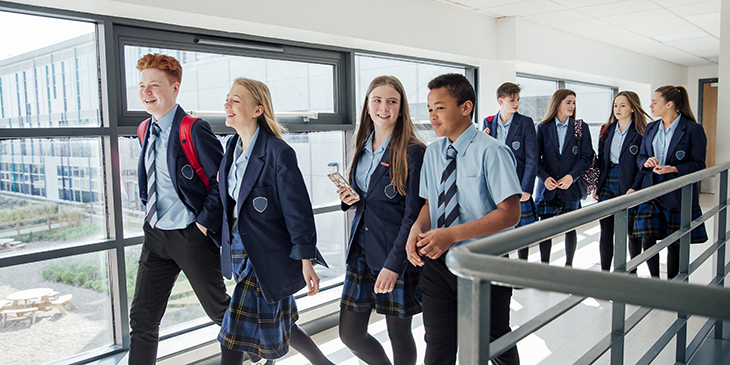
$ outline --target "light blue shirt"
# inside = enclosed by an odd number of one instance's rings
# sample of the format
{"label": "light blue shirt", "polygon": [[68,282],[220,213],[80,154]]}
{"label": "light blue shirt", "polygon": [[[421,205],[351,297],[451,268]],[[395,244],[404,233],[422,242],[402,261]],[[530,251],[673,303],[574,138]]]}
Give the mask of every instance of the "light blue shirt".
{"label": "light blue shirt", "polygon": [[506,124],[503,124],[501,118],[501,113],[497,113],[497,139],[501,142],[505,144],[506,144],[506,139],[510,129],[512,121],[514,117],[514,112]]}
{"label": "light blue shirt", "polygon": [[568,128],[568,124],[571,120],[571,118],[567,118],[565,124],[561,123],[560,122],[556,116],[555,119],[555,123],[556,127],[559,146],[558,150],[560,155],[562,155],[562,152]]}
{"label": "light blue shirt", "polygon": [[179,106],[177,105],[157,122],[154,116],[151,116],[150,123],[157,123],[160,128],[160,133],[156,141],[155,151],[156,155],[155,160],[155,168],[156,174],[158,221],[156,227],[163,230],[183,229],[195,221],[195,215],[185,205],[178,196],[175,188],[172,183],[167,159],[168,153],[169,138],[171,133],[171,128],[175,114]]}
{"label": "light blue shirt", "polygon": [[[506,145],[470,126],[454,141],[453,145],[457,152],[456,179],[459,217],[452,225],[467,223],[481,218],[497,208],[497,204],[514,195],[522,195],[522,190],[516,172],[516,162],[512,153]],[[448,138],[441,138],[428,146],[425,153],[421,173],[419,195],[429,201],[431,229],[437,228],[438,217],[437,206],[441,175],[447,163],[446,152],[451,143]],[[455,243],[457,245],[483,238],[479,237]]]}
{"label": "light blue shirt", "polygon": [[357,166],[355,178],[356,180],[356,184],[360,192],[359,192],[362,197],[366,197],[369,185],[370,179],[375,169],[380,163],[384,153],[391,139],[391,134],[374,152],[372,148],[372,143],[374,136],[374,132],[372,132],[366,141],[364,149],[360,156]]}
{"label": "light blue shirt", "polygon": [[618,164],[623,143],[628,133],[629,127],[630,129],[632,125],[632,121],[622,133],[620,130],[618,121],[615,124],[614,135],[611,143],[609,155],[610,157],[610,161],[614,164]]}
{"label": "light blue shirt", "polygon": [[654,151],[655,158],[656,156],[659,161],[659,165],[665,165],[666,161],[666,158],[671,140],[681,117],[681,113],[671,124],[665,131],[664,129],[663,120],[660,119],[656,134],[652,142],[652,146]]}
{"label": "light blue shirt", "polygon": [[[243,150],[240,141],[236,144],[233,157],[235,162],[232,164],[227,177],[227,187],[228,193],[237,203],[242,182],[252,151],[254,145],[255,145],[259,132],[260,128],[258,126],[245,150]],[[237,209],[233,209],[233,217],[237,218],[239,213]]]}

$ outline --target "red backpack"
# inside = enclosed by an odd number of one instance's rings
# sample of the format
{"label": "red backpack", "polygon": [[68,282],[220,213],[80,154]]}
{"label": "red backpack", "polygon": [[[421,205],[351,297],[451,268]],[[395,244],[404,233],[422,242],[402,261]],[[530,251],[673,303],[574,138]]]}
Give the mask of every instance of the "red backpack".
{"label": "red backpack", "polygon": [[[188,161],[199,177],[204,184],[207,191],[211,189],[209,180],[199,162],[198,156],[194,148],[194,144],[192,142],[192,134],[191,132],[193,123],[199,119],[186,114],[180,123],[179,132],[180,143]],[[150,120],[150,117],[139,124],[137,131],[141,146],[143,146],[148,124]]]}

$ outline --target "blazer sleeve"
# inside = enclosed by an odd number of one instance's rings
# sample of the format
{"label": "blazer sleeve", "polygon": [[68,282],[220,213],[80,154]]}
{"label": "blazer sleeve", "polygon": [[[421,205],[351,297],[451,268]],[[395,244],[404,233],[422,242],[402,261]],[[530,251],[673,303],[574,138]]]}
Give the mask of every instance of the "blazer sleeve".
{"label": "blazer sleeve", "polygon": [[652,169],[644,167],[644,163],[652,156],[652,152],[651,145],[652,141],[646,137],[648,133],[651,123],[645,128],[644,134],[641,145],[639,154],[636,161],[638,167],[640,171],[649,171]]}
{"label": "blazer sleeve", "polygon": [[208,192],[201,210],[196,218],[196,221],[214,233],[219,231],[221,226],[223,209],[220,199],[218,183],[216,178],[223,155],[223,149],[221,143],[215,135],[209,123],[203,120],[198,120],[193,125],[192,133],[194,146],[200,163],[209,179],[211,188]]}
{"label": "blazer sleeve", "polygon": [[407,150],[408,176],[405,199],[405,208],[398,234],[390,251],[383,265],[383,267],[400,275],[404,273],[408,264],[405,249],[406,242],[412,225],[416,220],[425,201],[419,195],[421,168],[425,151],[425,147],[420,145],[416,145],[411,147]]}
{"label": "blazer sleeve", "polygon": [[595,153],[592,146],[592,140],[590,135],[590,131],[587,124],[583,121],[581,144],[580,158],[578,159],[569,173],[573,178],[574,180],[580,177],[590,166],[593,157]]}
{"label": "blazer sleeve", "polygon": [[521,187],[522,191],[532,194],[534,189],[535,180],[538,168],[538,156],[537,137],[534,124],[531,118],[526,118],[524,139],[525,157],[525,168],[522,181],[521,182]]}
{"label": "blazer sleeve", "polygon": [[703,127],[697,123],[688,121],[688,126],[691,126],[691,131],[687,128],[690,133],[689,137],[690,145],[690,159],[686,162],[676,165],[675,167],[678,171],[677,175],[681,176],[698,171],[705,168],[706,164],[705,164],[707,140]]}
{"label": "blazer sleeve", "polygon": [[544,125],[538,125],[536,134],[537,144],[537,176],[543,181],[550,177],[545,168],[545,160],[544,156],[545,150],[545,134],[546,134]]}
{"label": "blazer sleeve", "polygon": [[296,155],[294,151],[289,145],[276,154],[276,183],[279,201],[287,230],[290,236],[292,245],[289,257],[295,260],[312,259],[318,258],[318,253],[316,249],[316,234],[313,210],[302,174],[298,166]]}

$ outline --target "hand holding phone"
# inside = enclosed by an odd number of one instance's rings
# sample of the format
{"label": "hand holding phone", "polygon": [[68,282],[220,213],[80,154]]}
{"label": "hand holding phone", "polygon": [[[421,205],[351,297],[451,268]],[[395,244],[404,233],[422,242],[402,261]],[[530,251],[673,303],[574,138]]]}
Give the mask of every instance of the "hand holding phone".
{"label": "hand holding phone", "polygon": [[347,204],[351,204],[360,199],[358,194],[355,191],[339,172],[335,172],[327,175],[334,184],[340,189],[346,189],[348,193],[344,196],[350,195],[355,200],[349,202],[341,196],[341,200]]}

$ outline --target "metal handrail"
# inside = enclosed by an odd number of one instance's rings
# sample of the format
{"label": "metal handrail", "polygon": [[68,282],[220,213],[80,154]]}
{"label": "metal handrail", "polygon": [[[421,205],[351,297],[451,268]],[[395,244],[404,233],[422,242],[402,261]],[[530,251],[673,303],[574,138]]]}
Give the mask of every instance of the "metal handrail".
{"label": "metal handrail", "polygon": [[[712,284],[721,286],[730,268],[725,261],[726,225],[730,160],[706,169],[552,218],[451,248],[446,258],[447,265],[459,278],[459,322],[460,364],[481,364],[503,352],[531,333],[568,311],[583,299],[575,296],[590,297],[613,301],[613,324],[612,333],[583,357],[579,363],[591,363],[611,348],[612,364],[623,364],[623,336],[649,313],[650,309],[633,315],[629,320],[625,319],[625,303],[680,313],[676,322],[667,332],[669,339],[684,330],[684,340],[676,342],[678,362],[686,358],[686,321],[690,313],[712,318],[716,334],[721,333],[721,319],[730,319],[730,289],[689,284],[686,279],[703,262],[715,254],[718,260],[716,274]],[[614,214],[616,225],[616,248],[615,269],[613,273],[572,269],[508,259],[500,256]],[[507,335],[489,343],[489,318],[489,308],[490,282],[571,294],[572,296]],[[682,223],[680,229],[627,263],[626,256],[627,209],[679,189],[682,189]],[[680,240],[680,274],[673,281],[653,280],[625,274],[676,240]],[[716,174],[720,174],[720,204],[690,223],[691,200],[693,184]],[[688,264],[690,231],[712,216],[716,216],[717,240],[692,263]],[[644,358],[653,359],[668,341],[654,345]],[[698,336],[707,334],[713,326],[707,325]]]}

